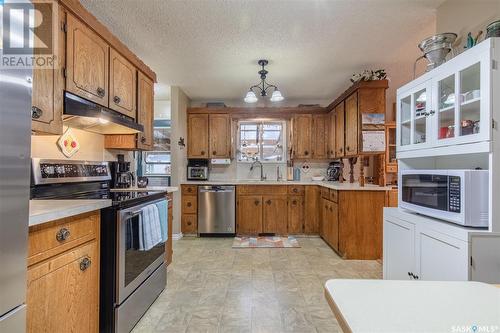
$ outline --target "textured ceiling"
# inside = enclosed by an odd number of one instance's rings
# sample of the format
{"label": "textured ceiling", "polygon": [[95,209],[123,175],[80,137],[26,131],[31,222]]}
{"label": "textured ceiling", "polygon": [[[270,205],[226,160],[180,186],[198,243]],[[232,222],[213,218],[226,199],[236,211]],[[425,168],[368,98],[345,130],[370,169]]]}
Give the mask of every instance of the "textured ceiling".
{"label": "textured ceiling", "polygon": [[424,26],[433,23],[435,16],[435,10],[444,0],[286,0],[246,0],[219,1],[211,0],[81,0],[82,4],[89,10],[134,52],[157,73],[160,85],[156,91],[160,98],[169,98],[165,92],[169,85],[180,86],[192,100],[238,99],[243,97],[249,86],[258,82],[256,61],[261,58],[270,59],[268,81],[277,84],[286,98],[311,100],[330,99],[348,86],[350,77],[353,72],[389,63],[399,46],[407,44],[408,38],[415,35]]}

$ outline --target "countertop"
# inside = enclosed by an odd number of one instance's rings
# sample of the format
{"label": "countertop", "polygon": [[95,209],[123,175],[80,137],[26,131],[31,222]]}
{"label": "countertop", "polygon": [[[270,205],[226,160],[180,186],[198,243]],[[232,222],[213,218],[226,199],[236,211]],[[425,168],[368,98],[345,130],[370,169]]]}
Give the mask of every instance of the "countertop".
{"label": "countertop", "polygon": [[334,279],[326,281],[325,288],[325,295],[344,332],[486,332],[486,328],[500,327],[500,289],[488,284],[470,281],[408,281],[386,280],[354,280]]}
{"label": "countertop", "polygon": [[352,191],[352,190],[363,191],[387,191],[392,189],[392,186],[380,186],[371,184],[367,184],[363,187],[360,186],[359,183],[353,183],[345,182],[341,183],[337,182],[319,181],[284,181],[268,180],[264,181],[254,180],[229,180],[225,181],[185,181],[180,184],[206,185],[315,185],[337,190]]}
{"label": "countertop", "polygon": [[85,200],[30,200],[30,205],[29,226],[32,226],[63,218],[72,216],[104,208],[111,206],[112,202],[111,200],[103,199]]}
{"label": "countertop", "polygon": [[112,189],[109,191],[114,192],[165,192],[169,193],[178,191],[178,187],[164,186],[148,186],[144,188],[135,187],[125,188],[118,188]]}

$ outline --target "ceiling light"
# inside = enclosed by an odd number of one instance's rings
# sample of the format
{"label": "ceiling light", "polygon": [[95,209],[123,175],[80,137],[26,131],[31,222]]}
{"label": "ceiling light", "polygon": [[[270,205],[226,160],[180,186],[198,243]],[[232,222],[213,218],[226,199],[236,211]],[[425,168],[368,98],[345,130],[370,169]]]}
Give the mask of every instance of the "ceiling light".
{"label": "ceiling light", "polygon": [[244,99],[245,102],[248,103],[253,103],[257,102],[258,99],[255,93],[251,90],[249,91],[248,91]]}
{"label": "ceiling light", "polygon": [[279,90],[274,90],[270,99],[270,101],[274,102],[278,102],[284,100],[284,98]]}
{"label": "ceiling light", "polygon": [[261,97],[266,97],[268,94],[268,89],[274,89],[272,95],[270,99],[271,102],[276,102],[284,100],[284,98],[280,91],[278,90],[277,86],[267,83],[266,79],[268,72],[265,68],[266,65],[268,65],[268,60],[263,59],[258,61],[258,64],[263,68],[259,71],[261,82],[253,86],[251,86],[244,99],[245,102],[249,103],[253,103],[257,102],[257,96],[254,90],[257,90]]}
{"label": "ceiling light", "polygon": [[109,120],[103,118],[99,118],[99,123],[101,124],[105,124],[109,123]]}

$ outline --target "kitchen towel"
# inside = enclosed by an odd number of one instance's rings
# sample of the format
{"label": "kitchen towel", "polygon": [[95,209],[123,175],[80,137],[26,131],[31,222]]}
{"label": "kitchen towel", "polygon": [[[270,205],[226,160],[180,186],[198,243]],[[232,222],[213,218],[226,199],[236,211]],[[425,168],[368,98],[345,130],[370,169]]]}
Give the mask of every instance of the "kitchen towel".
{"label": "kitchen towel", "polygon": [[160,223],[161,229],[161,234],[162,242],[166,242],[168,238],[168,208],[166,199],[161,201],[156,203],[157,208],[159,212]]}
{"label": "kitchen towel", "polygon": [[162,241],[160,220],[158,208],[155,204],[151,204],[141,209],[142,213],[139,215],[140,243],[139,250],[143,251],[147,251],[149,250]]}

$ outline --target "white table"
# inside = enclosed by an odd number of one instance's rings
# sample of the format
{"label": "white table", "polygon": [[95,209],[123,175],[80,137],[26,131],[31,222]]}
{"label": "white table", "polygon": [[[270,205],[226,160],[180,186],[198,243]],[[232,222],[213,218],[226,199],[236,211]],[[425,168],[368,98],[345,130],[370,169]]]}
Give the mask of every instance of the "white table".
{"label": "white table", "polygon": [[441,282],[431,281],[360,280],[333,279],[326,282],[325,287],[325,295],[338,321],[344,332],[429,332],[500,332],[500,289],[488,284],[468,281],[445,281]]}

